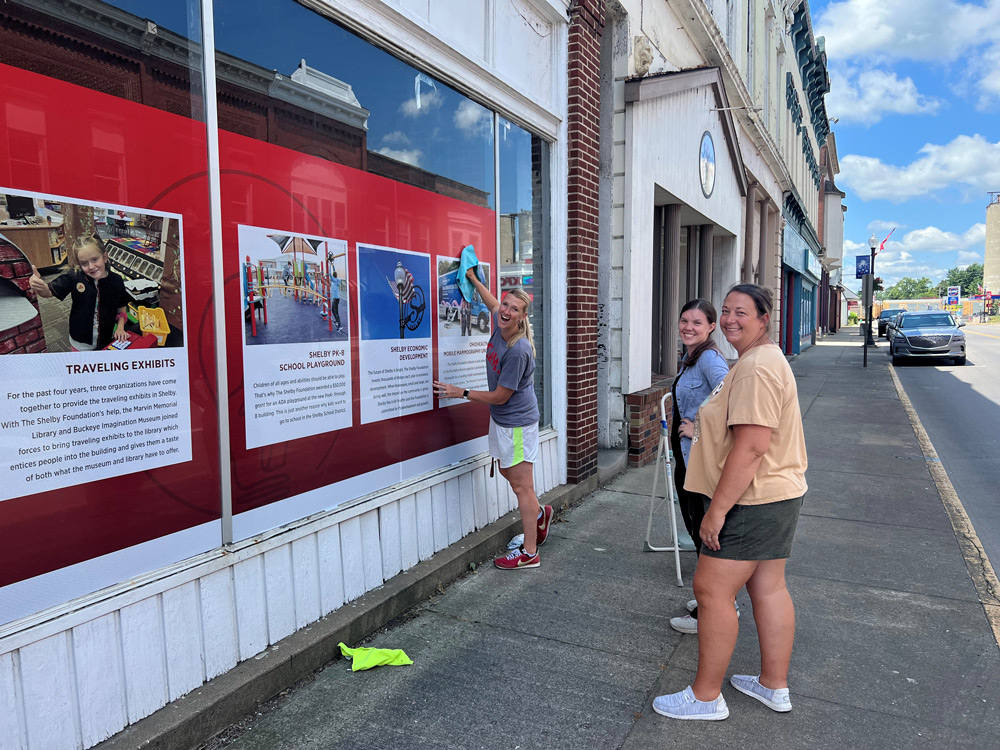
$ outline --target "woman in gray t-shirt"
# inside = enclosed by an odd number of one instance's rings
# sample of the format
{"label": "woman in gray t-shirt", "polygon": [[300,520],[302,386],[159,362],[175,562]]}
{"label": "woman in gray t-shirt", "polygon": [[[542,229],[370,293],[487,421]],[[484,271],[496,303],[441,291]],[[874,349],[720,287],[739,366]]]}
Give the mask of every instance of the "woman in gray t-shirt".
{"label": "woman in gray t-shirt", "polygon": [[487,350],[487,369],[488,391],[476,391],[440,382],[434,382],[435,394],[440,398],[461,398],[490,405],[489,447],[492,457],[499,462],[501,475],[509,482],[517,498],[524,531],[524,543],[517,549],[494,560],[496,567],[507,570],[538,567],[540,563],[537,548],[547,537],[553,514],[552,506],[540,507],[533,483],[533,464],[537,458],[539,409],[533,386],[535,362],[535,351],[529,318],[531,299],[522,289],[509,290],[501,303],[479,279],[474,267],[466,273],[493,316],[493,330]]}

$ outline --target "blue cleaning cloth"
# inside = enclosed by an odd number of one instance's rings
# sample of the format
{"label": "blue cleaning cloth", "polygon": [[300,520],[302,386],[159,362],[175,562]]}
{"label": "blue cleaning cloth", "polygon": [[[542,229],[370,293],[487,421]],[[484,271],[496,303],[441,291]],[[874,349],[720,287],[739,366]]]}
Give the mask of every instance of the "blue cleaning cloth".
{"label": "blue cleaning cloth", "polygon": [[477,276],[481,276],[478,271],[479,262],[472,245],[468,245],[463,250],[460,259],[460,264],[458,272],[458,281],[462,294],[466,301],[472,302],[475,291],[475,289],[471,281],[467,278],[466,273],[469,268],[477,267]]}

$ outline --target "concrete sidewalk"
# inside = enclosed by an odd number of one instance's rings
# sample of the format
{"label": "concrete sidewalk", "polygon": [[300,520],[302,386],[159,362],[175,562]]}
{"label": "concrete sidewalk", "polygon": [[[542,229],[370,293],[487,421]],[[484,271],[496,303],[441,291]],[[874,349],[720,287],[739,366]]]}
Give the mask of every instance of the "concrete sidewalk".
{"label": "concrete sidewalk", "polygon": [[[683,552],[685,589],[675,586],[672,555],[642,552],[653,467],[625,472],[562,514],[542,552],[541,569],[506,573],[485,564],[366,640],[363,645],[405,649],[415,664],[353,674],[339,658],[204,748],[297,749],[567,748],[642,750],[676,746],[830,748],[979,748],[995,746],[1000,730],[1000,651],[911,423],[897,394],[883,349],[869,349],[869,367],[863,370],[861,340],[851,328],[809,349],[792,362],[799,388],[810,460],[808,493],[788,573],[799,620],[791,674],[793,712],[778,715],[727,686],[723,688],[732,715],[724,722],[675,722],[653,713],[652,697],[681,689],[693,680],[698,639],[669,629],[669,617],[684,613],[695,557]],[[751,608],[743,591],[739,639],[730,672],[757,673],[758,654]]]}

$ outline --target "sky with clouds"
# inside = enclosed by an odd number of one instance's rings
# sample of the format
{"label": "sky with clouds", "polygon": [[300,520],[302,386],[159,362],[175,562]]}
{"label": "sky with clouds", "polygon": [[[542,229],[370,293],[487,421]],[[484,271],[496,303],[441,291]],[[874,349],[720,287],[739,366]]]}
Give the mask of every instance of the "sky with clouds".
{"label": "sky with clouds", "polygon": [[876,273],[889,286],[906,276],[939,282],[950,268],[983,262],[987,191],[1000,191],[1000,0],[810,0],[815,35],[825,37],[832,88],[825,101],[836,137],[841,172],[836,182],[846,196],[844,281],[854,288],[853,256],[868,253],[867,238],[874,232],[881,241],[894,226],[896,230],[876,260]]}

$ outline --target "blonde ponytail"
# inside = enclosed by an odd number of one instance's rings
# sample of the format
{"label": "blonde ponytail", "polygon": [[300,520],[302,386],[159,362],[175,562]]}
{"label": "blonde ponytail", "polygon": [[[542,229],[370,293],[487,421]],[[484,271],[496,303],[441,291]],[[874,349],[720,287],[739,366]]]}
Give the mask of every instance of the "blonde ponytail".
{"label": "blonde ponytail", "polygon": [[512,348],[517,341],[523,337],[527,339],[531,349],[532,357],[536,357],[536,349],[529,317],[529,312],[532,300],[522,288],[516,288],[506,292],[521,302],[522,306],[523,316],[517,330],[507,343],[508,348]]}

